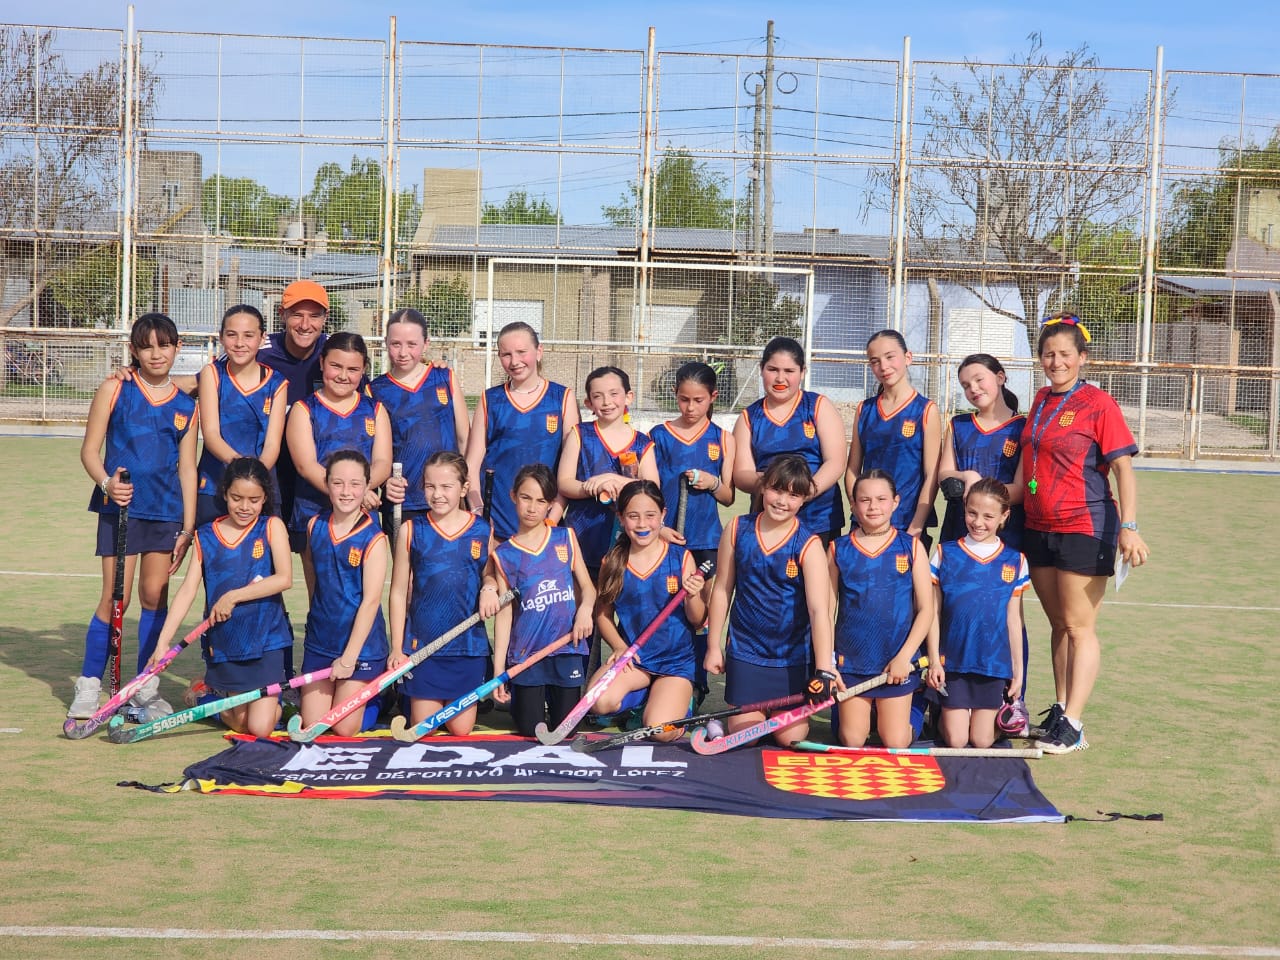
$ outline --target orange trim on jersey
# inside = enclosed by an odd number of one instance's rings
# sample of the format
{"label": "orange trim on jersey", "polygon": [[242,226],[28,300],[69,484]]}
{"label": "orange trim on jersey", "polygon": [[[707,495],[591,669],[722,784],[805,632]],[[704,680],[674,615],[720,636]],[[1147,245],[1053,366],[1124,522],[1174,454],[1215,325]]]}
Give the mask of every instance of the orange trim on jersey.
{"label": "orange trim on jersey", "polygon": [[515,396],[511,391],[509,382],[503,386],[505,392],[508,400],[516,409],[522,413],[527,413],[540,403],[550,386],[550,381],[544,378],[541,390],[534,394],[533,398],[527,406],[522,406],[516,401]]}
{"label": "orange trim on jersey", "polygon": [[803,398],[804,390],[800,388],[795,395],[790,404],[790,409],[781,420],[775,418],[770,410],[769,399],[767,396],[763,399],[762,409],[767,419],[776,426],[784,426],[788,424]]}
{"label": "orange trim on jersey", "polygon": [[[967,536],[956,541],[962,550],[971,558],[981,564],[986,565],[998,557],[1002,553],[1003,547],[996,550],[987,558],[982,557],[969,548],[966,542]],[[941,552],[938,556],[941,557]]]}
{"label": "orange trim on jersey", "polygon": [[143,385],[142,379],[135,369],[134,374],[136,378],[135,386],[149,404],[153,407],[158,408],[163,406],[176,397],[180,391],[176,386],[171,383],[169,384],[170,390],[163,398],[153,400],[148,391]]}
{"label": "orange trim on jersey", "polygon": [[424,366],[423,371],[417,384],[413,385],[399,379],[393,374],[388,372],[387,376],[389,380],[408,392],[415,393],[419,391],[430,375],[432,368],[429,364]]}
{"label": "orange trim on jersey", "polygon": [[[535,549],[531,549],[526,547],[516,540],[514,535],[506,541],[517,549],[531,556],[539,556],[544,552],[548,545],[551,538],[551,527],[543,525],[542,529],[544,534],[541,544]],[[572,543],[568,544],[571,548]]]}
{"label": "orange trim on jersey", "polygon": [[867,558],[874,559],[878,557],[882,554],[897,540],[891,528],[890,534],[879,548],[873,552],[862,546],[859,540],[852,531],[849,535],[849,537],[854,547]]}
{"label": "orange trim on jersey", "polygon": [[[919,395],[918,391],[912,389],[910,396],[901,404],[895,409],[888,413],[885,413],[882,403],[883,399],[883,395],[876,397],[876,405],[877,411],[882,420],[888,420],[897,415]],[[927,416],[927,404],[925,413],[922,417],[922,423]]]}
{"label": "orange trim on jersey", "polygon": [[213,531],[219,542],[224,546],[230,548],[236,547],[241,543],[256,524],[256,522],[243,529],[239,537],[232,539],[225,538],[220,527],[220,522],[229,518],[228,514],[217,518],[211,525]]}
{"label": "orange trim on jersey", "polygon": [[312,397],[332,413],[345,419],[360,405],[360,392],[357,390],[352,393],[351,398],[351,406],[348,410],[343,411],[332,405],[325,399],[319,391],[315,392]]}
{"label": "orange trim on jersey", "polygon": [[667,422],[663,424],[669,434],[681,444],[687,446],[692,446],[698,442],[705,434],[711,425],[711,420],[705,420],[700,430],[693,436],[687,440],[681,435],[671,426],[671,422]]}
{"label": "orange trim on jersey", "polygon": [[640,579],[647,580],[664,561],[668,552],[668,544],[661,541],[662,551],[658,558],[652,566],[646,571],[642,572],[638,569],[634,567],[629,558],[626,569]]}
{"label": "orange trim on jersey", "polygon": [[[260,379],[258,384],[252,388],[248,389],[242,387],[235,375],[230,369],[229,364],[227,370],[228,378],[237,391],[243,396],[249,397],[265,386],[269,381],[272,371],[270,367],[264,364],[259,363],[260,373]],[[210,365],[213,366],[215,377],[219,376],[216,365]]]}
{"label": "orange trim on jersey", "polygon": [[[589,424],[578,424],[579,429],[589,426],[594,428],[596,434],[601,443],[608,452],[615,458],[628,451],[634,442],[638,432],[633,428],[631,428],[631,436],[623,446],[616,450],[610,446],[607,440],[599,429],[598,421],[591,421]],[[641,451],[639,455],[642,457],[645,451]],[[581,445],[581,432],[578,439]]]}
{"label": "orange trim on jersey", "polygon": [[467,533],[475,523],[476,517],[472,514],[468,514],[468,521],[455,533],[450,535],[437,523],[432,515],[428,512],[426,519],[435,531],[443,538],[451,542],[458,539]]}
{"label": "orange trim on jersey", "polygon": [[[333,524],[334,520],[332,512],[327,521],[331,540],[335,545],[341,543],[363,529],[366,525],[374,523],[371,517],[367,512],[361,512],[361,520],[356,522],[348,532],[340,537],[335,536]],[[380,534],[382,537],[386,534]]]}
{"label": "orange trim on jersey", "polygon": [[791,539],[799,525],[798,519],[794,518],[791,520],[786,533],[772,548],[766,549],[760,530],[761,516],[757,516],[753,526],[758,545],[763,555],[768,556],[776,552],[786,543]]}
{"label": "orange trim on jersey", "polygon": [[1015,420],[1021,418],[1025,419],[1025,415],[1021,414],[1015,414],[1007,420],[993,427],[989,430],[983,428],[979,422],[975,412],[969,415],[975,428],[983,435],[989,435],[998,431],[1011,424]]}

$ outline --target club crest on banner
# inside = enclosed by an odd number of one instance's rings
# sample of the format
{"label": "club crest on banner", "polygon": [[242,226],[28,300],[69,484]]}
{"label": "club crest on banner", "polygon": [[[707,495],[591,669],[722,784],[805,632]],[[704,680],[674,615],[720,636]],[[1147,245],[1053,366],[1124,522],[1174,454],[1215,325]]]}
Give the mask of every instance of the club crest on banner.
{"label": "club crest on banner", "polygon": [[1017,453],[1018,445],[1013,439],[1005,439],[1002,449],[1002,453],[1005,458],[1012,458]]}
{"label": "club crest on banner", "polygon": [[773,788],[782,791],[836,799],[869,800],[923,795],[942,791],[947,783],[935,757],[925,756],[899,756],[808,754],[763,750],[761,758],[765,780]]}
{"label": "club crest on banner", "polygon": [[901,427],[901,436],[905,438],[910,438],[915,435],[917,427],[916,421],[912,420],[903,420]]}

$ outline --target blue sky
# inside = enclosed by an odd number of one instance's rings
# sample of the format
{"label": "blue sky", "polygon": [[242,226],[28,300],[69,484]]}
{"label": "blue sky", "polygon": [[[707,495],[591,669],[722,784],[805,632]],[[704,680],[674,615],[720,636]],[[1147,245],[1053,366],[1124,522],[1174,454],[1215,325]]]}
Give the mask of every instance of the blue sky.
{"label": "blue sky", "polygon": [[[766,20],[774,17],[781,55],[897,59],[904,35],[910,35],[915,59],[1004,61],[1025,48],[1028,33],[1040,30],[1051,54],[1088,42],[1105,66],[1151,68],[1157,45],[1164,44],[1166,69],[1268,72],[1280,70],[1276,57],[1277,17],[1273,0],[1241,0],[1231,4],[1229,17],[1215,4],[1186,0],[1115,2],[961,4],[928,0],[899,4],[857,0],[783,3],[752,0],[693,2],[654,0],[644,3],[489,0],[447,3],[314,0],[287,3],[243,0],[204,3],[140,0],[135,4],[138,29],[260,34],[384,38],[389,14],[397,15],[401,39],[642,49],[649,25],[656,27],[658,49],[747,52],[762,49]],[[127,5],[91,0],[8,0],[0,17],[9,22],[77,26],[123,27]]]}

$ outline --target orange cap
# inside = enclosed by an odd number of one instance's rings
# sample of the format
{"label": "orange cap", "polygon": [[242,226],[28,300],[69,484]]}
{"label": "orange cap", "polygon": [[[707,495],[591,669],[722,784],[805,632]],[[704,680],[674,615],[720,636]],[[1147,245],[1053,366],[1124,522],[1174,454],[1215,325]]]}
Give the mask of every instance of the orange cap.
{"label": "orange cap", "polygon": [[284,290],[281,301],[282,308],[288,309],[303,301],[312,301],[319,304],[327,311],[329,307],[329,301],[327,293],[323,286],[311,280],[298,280],[289,284]]}

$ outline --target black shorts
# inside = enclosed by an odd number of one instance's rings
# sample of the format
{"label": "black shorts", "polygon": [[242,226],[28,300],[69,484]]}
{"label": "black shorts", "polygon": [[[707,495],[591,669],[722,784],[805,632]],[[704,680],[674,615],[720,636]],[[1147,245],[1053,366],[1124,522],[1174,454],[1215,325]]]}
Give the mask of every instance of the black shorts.
{"label": "black shorts", "polygon": [[1115,544],[1083,534],[1045,532],[1028,528],[1024,531],[1022,549],[1030,567],[1053,567],[1059,570],[1090,576],[1110,577],[1114,572],[1117,548]]}

